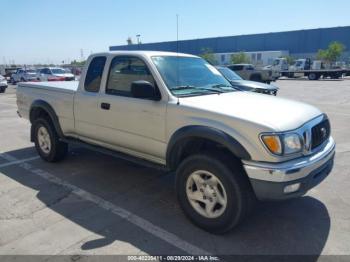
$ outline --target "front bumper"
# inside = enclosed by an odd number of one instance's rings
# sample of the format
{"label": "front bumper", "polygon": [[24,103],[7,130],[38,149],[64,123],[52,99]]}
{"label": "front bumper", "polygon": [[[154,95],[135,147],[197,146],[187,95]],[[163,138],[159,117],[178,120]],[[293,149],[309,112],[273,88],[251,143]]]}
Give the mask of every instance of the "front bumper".
{"label": "front bumper", "polygon": [[[333,167],[335,152],[335,142],[331,136],[320,151],[313,155],[300,158],[294,160],[281,163],[268,163],[245,161],[243,163],[244,168],[249,178],[254,191],[259,200],[280,200],[287,199],[303,195],[310,189],[314,187],[324,180],[331,171]],[[291,193],[285,193],[284,191],[287,186],[300,183],[299,189]]]}

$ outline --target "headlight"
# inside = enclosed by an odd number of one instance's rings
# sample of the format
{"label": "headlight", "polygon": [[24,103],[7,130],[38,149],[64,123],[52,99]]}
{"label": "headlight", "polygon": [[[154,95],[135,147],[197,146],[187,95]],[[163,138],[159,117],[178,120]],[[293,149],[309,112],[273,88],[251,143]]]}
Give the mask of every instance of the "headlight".
{"label": "headlight", "polygon": [[297,134],[287,134],[283,136],[284,148],[284,154],[290,154],[300,152],[302,148],[302,145],[300,136]]}
{"label": "headlight", "polygon": [[289,134],[269,135],[262,135],[262,140],[264,144],[270,152],[276,155],[287,155],[299,152],[302,150],[302,141],[301,137],[297,134],[293,133],[287,133]]}

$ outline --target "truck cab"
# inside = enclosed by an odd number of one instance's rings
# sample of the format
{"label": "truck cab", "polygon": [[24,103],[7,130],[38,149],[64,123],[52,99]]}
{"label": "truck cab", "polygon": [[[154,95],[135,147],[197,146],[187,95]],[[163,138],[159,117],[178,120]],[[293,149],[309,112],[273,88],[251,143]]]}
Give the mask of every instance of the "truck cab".
{"label": "truck cab", "polygon": [[289,66],[286,58],[276,58],[276,60],[275,58],[271,67],[274,71],[278,71],[278,72],[286,70],[290,69],[289,68]]}

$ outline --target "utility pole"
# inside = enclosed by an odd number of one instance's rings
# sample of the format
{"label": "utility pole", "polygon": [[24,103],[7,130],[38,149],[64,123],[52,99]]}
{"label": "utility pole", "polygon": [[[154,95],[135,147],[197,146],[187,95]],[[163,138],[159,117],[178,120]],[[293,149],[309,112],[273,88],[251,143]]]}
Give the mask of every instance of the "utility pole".
{"label": "utility pole", "polygon": [[139,34],[136,35],[137,39],[138,49],[140,49],[140,42],[141,44],[140,39],[141,35]]}
{"label": "utility pole", "polygon": [[83,49],[80,49],[80,57],[81,61],[84,61],[84,53]]}

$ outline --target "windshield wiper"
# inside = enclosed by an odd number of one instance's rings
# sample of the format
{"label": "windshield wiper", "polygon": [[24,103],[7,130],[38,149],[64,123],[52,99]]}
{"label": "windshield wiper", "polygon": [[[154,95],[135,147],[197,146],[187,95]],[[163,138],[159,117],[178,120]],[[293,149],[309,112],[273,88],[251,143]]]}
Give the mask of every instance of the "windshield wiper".
{"label": "windshield wiper", "polygon": [[170,89],[172,90],[182,90],[193,89],[197,88],[194,86],[188,85],[185,85],[181,86],[177,86],[173,88]]}
{"label": "windshield wiper", "polygon": [[235,88],[231,85],[219,84],[215,84],[217,85],[212,85],[211,88],[217,88],[224,89],[225,91],[225,87],[229,88],[233,90],[235,90]]}
{"label": "windshield wiper", "polygon": [[222,93],[226,92],[221,89],[211,88],[200,87],[202,88],[197,88],[197,89],[202,91],[203,90],[209,91],[211,92],[220,93],[218,94]]}
{"label": "windshield wiper", "polygon": [[177,86],[171,89],[171,91],[186,90],[190,90],[194,91],[190,93],[194,94],[203,93],[203,91],[207,93],[208,92],[216,93],[219,94],[225,92],[222,90],[214,88],[198,87],[197,87],[189,85],[184,85],[182,86]]}

